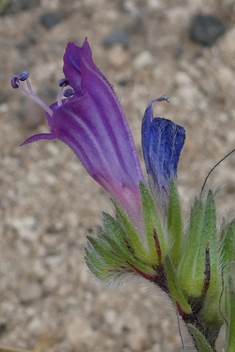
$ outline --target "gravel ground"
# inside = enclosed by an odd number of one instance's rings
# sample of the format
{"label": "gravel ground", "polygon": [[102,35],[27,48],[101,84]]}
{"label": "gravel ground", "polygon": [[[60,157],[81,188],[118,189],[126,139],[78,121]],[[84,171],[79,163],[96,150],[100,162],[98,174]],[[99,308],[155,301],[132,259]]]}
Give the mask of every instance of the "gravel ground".
{"label": "gravel ground", "polygon": [[[162,103],[155,106],[155,114],[169,118],[185,127],[187,136],[178,171],[179,188],[186,214],[195,194],[198,194],[206,174],[215,163],[235,146],[235,20],[235,1],[169,0],[98,0],[29,0],[11,0],[9,6],[4,10],[1,0],[2,12],[0,19],[0,198],[0,300],[0,344],[40,351],[119,352],[172,352],[180,349],[177,320],[169,302],[150,284],[139,279],[111,289],[104,286],[91,275],[84,262],[82,246],[85,242],[85,235],[96,224],[100,224],[100,211],[104,209],[111,211],[111,204],[106,194],[86,173],[70,149],[58,142],[40,142],[27,147],[18,147],[30,135],[47,131],[43,111],[19,92],[12,90],[9,83],[11,76],[29,69],[32,84],[38,94],[49,104],[55,99],[57,92],[57,82],[62,76],[62,57],[67,41],[73,41],[80,46],[87,35],[91,46],[95,62],[114,85],[132,131],[142,161],[140,131],[142,115],[149,101],[163,94],[170,96],[171,104]],[[235,156],[231,156],[213,173],[208,185],[227,185],[218,196],[218,220],[226,213],[234,217]],[[211,14],[218,17],[226,26],[226,32],[210,47],[204,47],[189,40],[189,26],[194,15],[199,13]],[[186,348],[191,349],[185,333]]]}

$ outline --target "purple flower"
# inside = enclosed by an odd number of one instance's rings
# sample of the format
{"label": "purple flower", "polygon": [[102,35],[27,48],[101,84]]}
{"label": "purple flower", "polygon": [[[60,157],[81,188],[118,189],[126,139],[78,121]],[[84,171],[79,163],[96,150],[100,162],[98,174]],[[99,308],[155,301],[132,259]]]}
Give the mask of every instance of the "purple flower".
{"label": "purple flower", "polygon": [[[111,85],[93,62],[91,50],[86,39],[82,47],[78,47],[72,43],[68,43],[64,56],[64,65],[63,69],[65,77],[59,81],[60,90],[57,101],[49,107],[36,96],[30,84],[27,70],[18,76],[13,76],[11,82],[13,88],[20,88],[31,98],[43,107],[46,111],[46,117],[50,133],[36,134],[26,140],[23,145],[43,139],[52,140],[57,138],[67,144],[75,153],[87,171],[123,208],[137,227],[143,225],[141,200],[139,189],[139,181],[145,182],[140,165],[130,130],[118,100]],[[184,130],[170,121],[158,118],[152,120],[152,108],[154,101],[148,105],[144,116],[142,128],[143,150],[147,171],[160,191],[169,188],[169,181],[171,177],[176,177],[176,172],[178,161],[184,138]],[[22,85],[21,81],[26,81],[27,89]],[[166,95],[157,100],[167,100]],[[68,85],[73,88],[63,90]],[[62,99],[63,92],[66,98]]]}
{"label": "purple flower", "polygon": [[[139,215],[141,211],[141,202],[139,190],[139,182],[144,180],[131,133],[120,105],[112,87],[93,62],[90,47],[86,39],[82,47],[78,47],[72,43],[68,43],[64,56],[64,65],[63,69],[66,79],[59,82],[61,88],[57,102],[48,107],[35,96],[27,78],[28,92],[20,82],[20,77],[12,77],[12,84],[14,88],[20,87],[32,98],[46,109],[46,117],[50,131],[48,134],[37,134],[27,139],[22,145],[44,139],[52,140],[56,138],[64,142],[72,149],[88,172],[126,211],[135,223],[139,223]],[[61,99],[63,88],[69,84],[73,89],[67,90],[66,99]]]}

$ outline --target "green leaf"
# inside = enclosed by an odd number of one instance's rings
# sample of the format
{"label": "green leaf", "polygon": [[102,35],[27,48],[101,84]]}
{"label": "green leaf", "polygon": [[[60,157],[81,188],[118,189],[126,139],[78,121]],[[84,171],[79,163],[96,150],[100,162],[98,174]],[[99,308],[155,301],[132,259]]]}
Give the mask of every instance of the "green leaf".
{"label": "green leaf", "polygon": [[[205,257],[205,253],[207,245],[209,245],[210,267],[210,283],[208,293],[212,290],[216,283],[218,279],[218,245],[217,241],[216,220],[216,212],[213,191],[209,190],[206,202],[203,222],[201,239],[199,247],[199,251],[196,265],[195,276],[195,283],[198,287],[204,284]],[[203,279],[201,278],[203,274]]]}
{"label": "green leaf", "polygon": [[112,265],[120,264],[121,263],[125,260],[125,256],[120,253],[115,253],[113,248],[108,241],[104,238],[97,238],[89,236],[87,236],[87,238],[91,245],[94,251],[95,254],[96,252],[99,256],[104,262],[108,262]]}
{"label": "green leaf", "polygon": [[[142,201],[144,219],[149,252],[148,251],[149,261],[154,265],[159,264],[164,257],[166,253],[166,246],[165,239],[160,218],[155,204],[148,190],[143,182],[140,182],[140,190]],[[157,244],[154,236],[156,236],[158,242]],[[159,249],[157,247],[159,242]],[[159,250],[160,248],[160,256],[159,254]]]}
{"label": "green leaf", "polygon": [[[218,280],[219,267],[218,266],[218,249],[216,227],[216,215],[214,199],[214,194],[210,189],[206,200],[204,214],[202,222],[196,233],[196,240],[198,247],[194,264],[193,268],[194,276],[191,281],[190,296],[195,297],[199,297],[206,293],[210,293],[215,286]],[[206,254],[207,246],[209,250],[208,255],[209,255],[210,271],[210,278],[209,287],[206,292],[203,292],[204,288],[205,278]],[[199,219],[201,222],[201,215],[199,215]],[[202,233],[199,235],[200,231]]]}
{"label": "green leaf", "polygon": [[233,280],[231,276],[229,276],[226,283],[226,287],[228,302],[228,313],[225,318],[228,318],[228,324],[227,341],[227,345],[226,352],[234,352],[235,346],[235,301],[234,282],[234,277]]}
{"label": "green leaf", "polygon": [[202,225],[204,216],[204,207],[203,203],[201,199],[195,198],[194,205],[191,210],[190,221],[189,227],[184,241],[183,252],[183,257],[179,267],[178,274],[179,281],[182,288],[186,295],[190,297],[201,297],[201,286],[198,291],[193,284],[195,276],[195,269],[201,238]]}
{"label": "green leaf", "polygon": [[141,241],[139,236],[136,230],[133,225],[129,220],[124,212],[117,203],[113,200],[114,205],[117,213],[121,220],[124,226],[130,242],[130,244],[133,249],[133,250],[138,257],[143,261],[148,261],[146,249]]}
{"label": "green leaf", "polygon": [[95,228],[95,236],[87,236],[88,242],[86,249],[85,247],[86,255],[86,262],[91,271],[98,277],[107,281],[121,273],[128,272],[135,272],[149,279],[154,276],[155,272],[153,268],[140,260],[136,255],[128,241],[128,237],[124,227],[115,219],[107,213],[103,213],[103,228],[99,226]]}
{"label": "green leaf", "polygon": [[154,273],[154,270],[149,266],[144,263],[139,259],[128,241],[127,235],[124,229],[120,223],[107,213],[103,213],[103,220],[105,235],[105,240],[109,243],[113,250],[116,256],[122,258],[125,263],[124,264],[128,263],[137,268],[147,273]]}
{"label": "green leaf", "polygon": [[[220,253],[221,257],[223,266],[234,261],[235,251],[235,220],[234,220],[230,223],[225,225],[222,230],[221,232],[220,241],[220,248],[221,246]],[[232,271],[234,267],[230,266],[227,266],[224,270],[224,274],[225,274]]]}
{"label": "green leaf", "polygon": [[213,352],[212,348],[211,347],[205,338],[201,333],[196,327],[190,324],[187,324],[187,326],[189,330],[192,335],[197,346],[197,348],[199,352]]}
{"label": "green leaf", "polygon": [[176,182],[172,179],[171,178],[170,189],[169,201],[168,218],[169,238],[169,242],[171,245],[171,259],[174,265],[177,267],[180,261],[181,257],[182,244],[181,243],[182,230],[181,209],[179,195]]}
{"label": "green leaf", "polygon": [[211,336],[217,335],[217,334],[223,323],[223,318],[221,314],[221,310],[224,305],[224,303],[223,296],[221,300],[221,292],[222,288],[221,286],[221,282],[217,282],[217,283],[214,288],[210,293],[206,295],[203,301],[203,305],[201,310],[199,314],[199,316],[205,327],[206,326],[209,330],[210,328]]}
{"label": "green leaf", "polygon": [[192,314],[192,310],[183,293],[179,285],[175,268],[174,267],[169,256],[167,254],[164,261],[164,266],[166,273],[167,277],[167,281],[170,292],[171,298],[173,303],[177,310],[180,307],[180,309],[186,314]]}
{"label": "green leaf", "polygon": [[[105,262],[103,262],[102,258],[99,256],[97,252],[95,252],[91,245],[88,245],[85,249],[85,259],[88,267],[94,275],[101,279],[107,279],[109,276],[109,272]],[[114,269],[113,265],[112,268]]]}

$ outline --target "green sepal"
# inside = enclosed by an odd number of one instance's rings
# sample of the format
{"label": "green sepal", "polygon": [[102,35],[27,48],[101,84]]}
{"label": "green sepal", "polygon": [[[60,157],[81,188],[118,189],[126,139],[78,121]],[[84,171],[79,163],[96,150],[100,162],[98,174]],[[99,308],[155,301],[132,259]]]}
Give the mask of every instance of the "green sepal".
{"label": "green sepal", "polygon": [[208,290],[208,294],[213,290],[218,280],[218,245],[217,241],[216,218],[216,211],[214,199],[215,196],[211,189],[209,190],[206,202],[203,222],[201,239],[199,247],[199,251],[197,261],[195,273],[195,283],[199,289],[201,284],[203,287],[204,281],[205,259],[205,253],[207,245],[209,246],[210,266],[210,284]]}
{"label": "green sepal", "polygon": [[211,333],[211,335],[217,335],[218,331],[221,327],[223,323],[223,318],[221,314],[221,310],[224,310],[224,302],[223,297],[221,300],[221,295],[222,287],[221,282],[217,282],[216,287],[215,285],[214,290],[209,293],[210,294],[207,293],[203,301],[203,306],[199,314],[199,316],[201,320],[206,327],[210,329]]}
{"label": "green sepal", "polygon": [[155,272],[154,269],[143,260],[138,257],[131,245],[129,241],[128,235],[123,224],[119,222],[107,213],[103,213],[103,227],[96,226],[95,231],[95,236],[87,236],[88,243],[85,249],[87,265],[96,276],[107,281],[125,272],[134,272],[148,276],[154,276]]}
{"label": "green sepal", "polygon": [[[166,253],[166,246],[164,234],[162,227],[161,221],[155,204],[147,188],[143,182],[140,182],[140,190],[142,202],[143,212],[145,224],[146,233],[149,252],[148,253],[150,264],[155,265],[159,264],[164,257]],[[156,247],[156,242],[154,236],[154,230],[155,230],[158,240],[160,248],[161,258],[159,258]]]}
{"label": "green sepal", "polygon": [[126,233],[124,229],[121,224],[110,215],[110,214],[103,212],[102,216],[103,220],[103,225],[104,235],[102,236],[111,246],[115,251],[116,252],[115,254],[122,257],[123,258],[129,257],[130,253],[132,254],[130,250],[127,245],[128,243],[128,238]]}
{"label": "green sepal", "polygon": [[[193,270],[188,276],[192,274],[191,279],[188,277],[188,283],[183,277],[187,267],[185,263],[180,265],[180,281],[186,295],[193,298],[199,298],[206,294],[209,294],[215,286],[218,280],[218,249],[216,227],[216,215],[214,198],[214,194],[210,189],[204,206],[200,199],[196,200],[191,213],[190,228],[189,232],[190,232],[188,239],[193,247],[195,252],[186,244],[187,248],[193,256]],[[204,291],[206,260],[206,254],[207,246],[209,250],[210,278],[209,287],[206,288],[206,292],[202,292]],[[195,236],[195,244],[192,243],[193,236]],[[189,260],[188,265],[192,265]]]}
{"label": "green sepal", "polygon": [[116,256],[117,257],[121,257],[125,262],[130,264],[135,267],[149,274],[153,274],[154,270],[144,263],[141,262],[140,258],[137,257],[136,254],[128,241],[128,237],[121,224],[110,215],[106,213],[103,213],[103,220],[104,230],[106,234],[105,238],[111,246]]}
{"label": "green sepal", "polygon": [[91,244],[88,243],[88,244],[85,249],[85,257],[86,263],[88,267],[95,276],[106,281],[110,279],[110,276],[114,276],[114,270],[116,274],[117,272],[118,274],[119,270],[118,267],[116,267],[112,266],[112,275],[110,275],[109,270],[107,265],[108,264],[103,261],[101,256],[95,251]]}
{"label": "green sepal", "polygon": [[174,305],[177,310],[178,310],[180,306],[180,309],[184,314],[192,314],[192,310],[191,307],[187,301],[179,285],[176,271],[170,258],[167,254],[164,261],[164,266],[167,278],[167,281],[170,292],[171,298]]}
{"label": "green sepal", "polygon": [[[222,259],[222,266],[223,266],[234,261],[235,257],[235,221],[234,219],[231,223],[224,225],[221,232],[220,241],[220,255]],[[229,272],[233,271],[233,266],[227,266],[224,270],[224,275]]]}
{"label": "green sepal", "polygon": [[201,352],[213,352],[212,348],[211,347],[205,338],[198,329],[194,326],[190,324],[187,324],[187,326],[197,346],[198,351]]}
{"label": "green sepal", "polygon": [[118,204],[118,203],[113,200],[112,200],[118,217],[120,218],[124,226],[130,242],[131,247],[132,245],[133,250],[138,257],[142,260],[144,261],[148,261],[147,253],[145,248],[142,242],[141,241],[139,236],[135,228],[131,222],[129,220],[125,213]]}
{"label": "green sepal", "polygon": [[106,237],[97,237],[87,236],[87,238],[89,242],[92,246],[94,250],[105,262],[109,262],[112,265],[120,264],[124,261],[126,257],[122,251],[115,252],[114,250],[114,246],[110,245],[109,241],[107,241]]}
{"label": "green sepal", "polygon": [[185,294],[189,297],[201,297],[201,289],[197,290],[193,285],[195,277],[195,273],[194,271],[196,263],[201,237],[202,226],[204,215],[204,204],[200,198],[195,198],[195,201],[191,211],[189,227],[184,241],[183,252],[183,257],[179,267],[178,274],[179,282],[181,287]]}
{"label": "green sepal", "polygon": [[112,270],[111,273],[120,271],[120,266],[125,260],[121,253],[117,256],[112,247],[106,239],[104,231],[101,227],[96,227],[95,230],[96,237],[91,236],[87,236],[88,243],[85,249],[86,257],[86,261],[88,266],[93,273],[98,277],[102,279],[108,278],[110,275],[110,269]]}
{"label": "green sepal", "polygon": [[180,261],[181,257],[182,244],[181,243],[182,229],[181,208],[178,190],[177,185],[174,179],[172,178],[170,182],[169,206],[168,213],[168,224],[169,234],[168,241],[171,245],[171,249],[170,250],[172,263],[177,267]]}
{"label": "green sepal", "polygon": [[[225,288],[226,294],[227,308],[227,312],[226,317],[228,325],[227,330],[228,328],[227,335],[226,348],[225,352],[234,352],[235,344],[235,300],[234,281],[234,277],[232,278],[229,274],[229,276],[226,281]],[[234,271],[233,274],[234,276]]]}

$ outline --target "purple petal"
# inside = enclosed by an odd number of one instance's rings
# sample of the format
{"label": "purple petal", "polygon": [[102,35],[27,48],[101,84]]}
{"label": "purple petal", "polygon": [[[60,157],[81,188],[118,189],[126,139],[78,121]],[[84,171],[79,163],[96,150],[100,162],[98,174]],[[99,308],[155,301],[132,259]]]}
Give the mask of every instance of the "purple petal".
{"label": "purple petal", "polygon": [[43,134],[37,134],[30,137],[23,142],[20,146],[21,146],[35,142],[41,140],[53,140],[57,138],[57,135],[55,134],[45,133],[41,133]]}
{"label": "purple petal", "polygon": [[90,67],[88,69],[98,76],[112,89],[112,86],[105,77],[94,63],[92,58],[92,54],[87,38],[85,40],[82,47],[77,47],[74,43],[70,42],[67,45],[66,50],[64,56],[64,62],[63,71],[65,76],[69,81],[69,85],[75,90],[78,95],[83,95],[83,88],[86,92],[87,87],[89,90],[92,84],[84,79],[84,66]]}
{"label": "purple petal", "polygon": [[65,125],[65,117],[61,116],[66,114],[66,130],[59,137],[72,148],[91,176],[105,188],[115,199],[128,198],[123,190],[127,187],[139,195],[139,180],[144,181],[137,154],[130,130],[118,100],[110,84],[93,62],[91,50],[86,39],[81,49],[72,43],[68,43],[64,57],[64,72],[65,76],[69,81],[71,86],[76,92],[77,97],[73,97],[68,104],[64,104],[63,111],[58,109],[55,114],[55,120],[61,122],[60,129]]}
{"label": "purple petal", "polygon": [[177,168],[181,151],[185,140],[185,132],[184,128],[173,123],[172,121],[161,118],[153,118],[153,111],[152,107],[155,101],[152,101],[148,106],[145,112],[142,124],[142,145],[145,162],[147,171],[153,180],[160,193],[165,192],[168,194],[170,183],[170,178],[177,178]]}
{"label": "purple petal", "polygon": [[139,181],[144,180],[138,160],[136,151],[133,147],[133,140],[123,115],[117,107],[114,97],[104,97],[103,100],[92,97],[88,92],[81,97],[72,97],[69,102],[58,108],[53,115],[53,130],[57,132],[57,136],[71,148],[80,160],[90,175],[99,183],[117,200],[129,210],[125,209],[130,213],[130,206],[135,207],[129,203],[134,199],[134,203],[140,212]]}
{"label": "purple petal", "polygon": [[77,46],[73,43],[69,42],[67,45],[65,53],[63,58],[64,62],[64,64],[63,71],[66,78],[69,82],[69,84],[75,91],[81,95],[82,94],[81,83],[81,56],[82,48]]}

